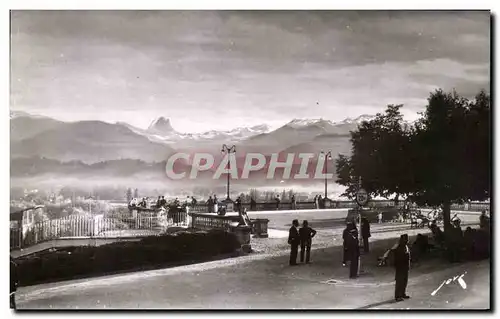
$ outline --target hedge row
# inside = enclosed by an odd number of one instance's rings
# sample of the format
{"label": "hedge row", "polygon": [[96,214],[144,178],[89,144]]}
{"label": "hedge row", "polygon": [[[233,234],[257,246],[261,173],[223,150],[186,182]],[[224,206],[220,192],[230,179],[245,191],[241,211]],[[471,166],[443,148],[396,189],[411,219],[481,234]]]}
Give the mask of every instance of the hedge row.
{"label": "hedge row", "polygon": [[119,242],[95,247],[91,246],[73,247],[67,249],[35,255],[17,260],[19,268],[20,285],[24,286],[42,283],[101,275],[129,270],[150,269],[166,266],[170,264],[187,263],[206,260],[219,255],[234,253],[240,246],[236,236],[232,233],[219,230],[213,230],[206,232],[181,232],[167,235],[147,237],[138,242]]}

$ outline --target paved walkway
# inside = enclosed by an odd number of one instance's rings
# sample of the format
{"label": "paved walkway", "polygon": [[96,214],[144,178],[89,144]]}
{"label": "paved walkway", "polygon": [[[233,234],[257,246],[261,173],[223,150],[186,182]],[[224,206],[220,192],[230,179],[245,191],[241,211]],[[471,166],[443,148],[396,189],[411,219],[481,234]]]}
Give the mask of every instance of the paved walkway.
{"label": "paved walkway", "polygon": [[[96,309],[121,309],[140,308],[159,309],[262,309],[321,308],[362,309],[401,307],[424,308],[428,307],[441,308],[461,307],[470,308],[489,308],[489,261],[476,262],[459,265],[451,265],[438,260],[415,266],[411,271],[408,291],[413,298],[400,304],[391,304],[394,286],[392,269],[388,267],[376,267],[376,258],[394,243],[395,239],[386,239],[397,237],[403,232],[414,234],[420,230],[379,232],[374,228],[371,254],[363,257],[363,275],[355,280],[348,279],[348,269],[342,267],[340,240],[332,239],[332,233],[318,234],[312,254],[313,264],[291,267],[287,265],[288,247],[283,239],[253,239],[252,244],[258,252],[242,257],[173,268],[27,287],[19,289],[18,303],[19,309]],[[464,274],[468,287],[466,291],[455,283],[444,286],[435,296],[430,296],[443,280]]]}

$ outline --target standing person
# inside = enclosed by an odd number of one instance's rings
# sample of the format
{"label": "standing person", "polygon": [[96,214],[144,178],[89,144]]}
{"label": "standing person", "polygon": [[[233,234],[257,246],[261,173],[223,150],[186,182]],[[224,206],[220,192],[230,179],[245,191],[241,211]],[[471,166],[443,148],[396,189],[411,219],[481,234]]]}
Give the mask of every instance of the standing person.
{"label": "standing person", "polygon": [[219,211],[219,204],[218,199],[216,195],[214,195],[213,202],[213,208],[215,214],[216,212],[216,215]]}
{"label": "standing person", "polygon": [[15,310],[16,308],[15,296],[19,282],[18,279],[18,266],[15,262],[11,255],[10,260],[10,308]]}
{"label": "standing person", "polygon": [[190,209],[192,201],[190,200],[190,196],[187,196],[187,198],[184,205],[186,213],[187,214],[189,214]]}
{"label": "standing person", "polygon": [[299,223],[297,219],[296,219],[292,221],[292,226],[289,231],[288,244],[291,245],[291,249],[290,256],[289,265],[292,266],[298,265],[297,263],[298,247],[300,243],[300,238],[299,233],[297,228],[299,227]]}
{"label": "standing person", "polygon": [[291,198],[291,208],[292,210],[296,210],[296,203],[295,194],[293,194]]}
{"label": "standing person", "polygon": [[359,259],[360,254],[359,245],[359,238],[358,231],[354,222],[353,222],[350,230],[349,230],[347,238],[348,238],[347,249],[348,254],[350,261],[350,273],[349,278],[354,279],[358,277]]}
{"label": "standing person", "polygon": [[242,203],[241,202],[241,196],[238,196],[238,197],[235,202],[236,209],[238,213],[241,213],[241,207]]}
{"label": "standing person", "polygon": [[209,196],[209,198],[206,203],[207,205],[209,215],[211,213],[213,213],[214,203],[213,198],[212,200],[212,196]]}
{"label": "standing person", "polygon": [[275,202],[276,200],[276,210],[279,210],[280,208],[280,199],[279,195],[276,195]]}
{"label": "standing person", "polygon": [[343,255],[342,264],[344,268],[346,265],[346,263],[349,259],[348,252],[347,248],[348,248],[349,232],[352,228],[352,224],[353,223],[349,222],[346,224],[346,228],[343,231],[343,236],[342,234],[343,242]]}
{"label": "standing person", "polygon": [[317,209],[319,209],[318,199],[318,195],[315,195],[314,200],[316,210]]}
{"label": "standing person", "polygon": [[250,203],[250,210],[252,211],[256,211],[256,202],[254,198],[252,197],[251,196]]}
{"label": "standing person", "polygon": [[381,224],[382,222],[383,216],[382,212],[379,212],[378,215],[378,223]]}
{"label": "standing person", "polygon": [[308,222],[309,221],[305,220],[303,222],[303,226],[299,229],[300,243],[301,248],[300,255],[300,262],[304,262],[304,253],[306,253],[305,263],[310,263],[310,254],[312,242],[312,238],[316,235],[317,231],[308,226]]}
{"label": "standing person", "polygon": [[318,202],[318,207],[319,209],[323,209],[323,199],[321,195],[319,195],[317,200]]}
{"label": "standing person", "polygon": [[369,253],[369,243],[368,239],[371,237],[370,228],[370,224],[367,218],[365,217],[364,216],[361,220],[361,236],[362,236],[364,252],[367,253]]}
{"label": "standing person", "polygon": [[489,228],[489,219],[487,215],[485,210],[482,210],[481,214],[479,218],[480,223],[480,227],[481,229],[485,229]]}
{"label": "standing person", "polygon": [[161,199],[161,207],[167,208],[166,207],[167,205],[167,201],[166,201],[164,196],[162,196]]}
{"label": "standing person", "polygon": [[404,234],[400,237],[398,246],[394,250],[395,282],[395,300],[399,302],[401,300],[410,298],[406,293],[406,289],[407,285],[410,266],[410,251],[408,245],[408,235]]}
{"label": "standing person", "polygon": [[158,196],[158,198],[156,202],[156,209],[160,209],[161,205],[161,196]]}

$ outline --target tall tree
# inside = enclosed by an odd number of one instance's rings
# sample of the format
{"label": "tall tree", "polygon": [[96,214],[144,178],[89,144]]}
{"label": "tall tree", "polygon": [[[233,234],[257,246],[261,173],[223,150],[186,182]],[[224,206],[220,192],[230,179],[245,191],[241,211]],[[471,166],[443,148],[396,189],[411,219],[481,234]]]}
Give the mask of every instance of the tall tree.
{"label": "tall tree", "polygon": [[404,123],[400,110],[403,105],[388,105],[384,114],[379,113],[373,120],[362,122],[356,131],[351,132],[351,140],[352,148],[350,157],[341,154],[336,160],[337,183],[348,187],[343,195],[353,199],[359,187],[358,183],[361,177],[363,187],[370,195],[388,197],[395,194],[397,199],[401,194],[409,194],[411,186],[412,172],[408,167],[409,155],[410,127]]}
{"label": "tall tree", "polygon": [[490,197],[491,167],[490,136],[490,97],[483,90],[477,95],[474,101],[470,101],[460,96],[456,92],[445,93],[441,89],[431,94],[423,117],[415,127],[414,146],[414,153],[417,157],[415,168],[418,173],[418,179],[414,189],[413,197],[417,203],[443,207],[445,234],[450,228],[450,208],[452,203],[459,203],[469,200],[484,200]]}
{"label": "tall tree", "polygon": [[352,199],[358,187],[357,182],[361,176],[363,186],[370,194],[387,197],[395,194],[397,199],[400,195],[404,195],[421,205],[442,206],[444,214],[445,233],[449,233],[450,225],[450,204],[471,200],[484,200],[490,198],[491,167],[490,133],[491,129],[490,96],[482,90],[472,102],[460,96],[456,92],[446,93],[440,89],[430,94],[426,108],[420,119],[410,126],[403,123],[400,111],[401,106],[389,105],[384,114],[377,114],[375,119],[361,124],[356,131],[351,132],[352,156],[341,155],[336,159],[338,183],[347,187],[345,194]]}

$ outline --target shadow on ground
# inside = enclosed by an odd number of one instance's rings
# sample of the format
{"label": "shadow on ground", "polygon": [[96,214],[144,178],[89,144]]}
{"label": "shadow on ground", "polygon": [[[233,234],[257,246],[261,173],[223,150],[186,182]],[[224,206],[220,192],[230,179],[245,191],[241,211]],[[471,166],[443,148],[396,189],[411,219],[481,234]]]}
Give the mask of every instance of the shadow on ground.
{"label": "shadow on ground", "polygon": [[362,307],[356,308],[359,310],[368,309],[385,305],[394,304],[398,302],[394,299],[391,299],[384,301],[370,304]]}

